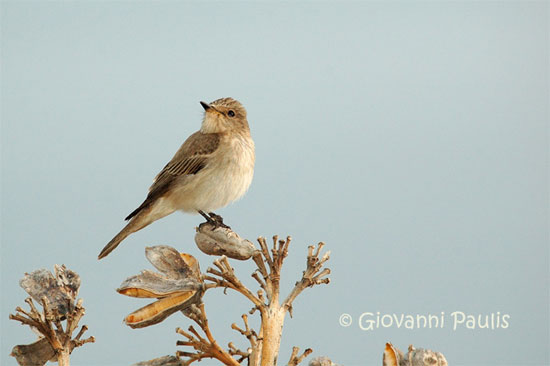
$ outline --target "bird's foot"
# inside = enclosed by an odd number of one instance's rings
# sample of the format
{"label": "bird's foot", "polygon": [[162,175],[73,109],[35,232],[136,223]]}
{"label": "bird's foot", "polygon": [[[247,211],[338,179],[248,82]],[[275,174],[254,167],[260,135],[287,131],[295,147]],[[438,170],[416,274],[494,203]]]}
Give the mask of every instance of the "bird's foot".
{"label": "bird's foot", "polygon": [[204,224],[208,223],[214,226],[213,230],[217,229],[219,227],[230,229],[231,229],[229,226],[223,223],[223,219],[221,216],[211,212],[207,214],[201,210],[197,211],[206,219],[206,223],[202,223]]}
{"label": "bird's foot", "polygon": [[230,226],[227,225],[223,223],[223,218],[219,215],[216,214],[212,212],[210,212],[209,215],[212,220],[213,220],[215,227],[216,228],[220,227],[224,228],[231,229]]}

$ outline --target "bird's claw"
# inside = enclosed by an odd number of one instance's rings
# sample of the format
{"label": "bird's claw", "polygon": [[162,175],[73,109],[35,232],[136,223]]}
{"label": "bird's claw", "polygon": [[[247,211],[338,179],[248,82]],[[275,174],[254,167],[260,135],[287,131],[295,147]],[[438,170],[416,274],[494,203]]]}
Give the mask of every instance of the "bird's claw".
{"label": "bird's claw", "polygon": [[207,221],[199,226],[201,226],[205,224],[210,224],[214,226],[212,230],[214,230],[220,227],[224,228],[231,229],[230,226],[227,225],[223,223],[223,219],[221,216],[211,212],[207,214],[202,211],[198,211],[206,220]]}
{"label": "bird's claw", "polygon": [[214,224],[214,229],[215,229],[219,227],[230,229],[231,229],[230,226],[227,225],[223,223],[223,219],[221,216],[211,212],[210,211],[209,215],[212,221],[210,222]]}

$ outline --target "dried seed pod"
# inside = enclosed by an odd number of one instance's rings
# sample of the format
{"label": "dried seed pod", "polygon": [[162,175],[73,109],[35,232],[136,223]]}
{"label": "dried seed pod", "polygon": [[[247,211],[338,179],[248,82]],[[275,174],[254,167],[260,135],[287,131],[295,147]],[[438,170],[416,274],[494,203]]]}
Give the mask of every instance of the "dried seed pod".
{"label": "dried seed pod", "polygon": [[163,274],[145,270],[139,274],[126,279],[116,291],[127,296],[145,298],[157,298],[158,300],[131,313],[125,319],[125,323],[132,328],[140,328],[159,323],[167,317],[177,311],[183,310],[192,305],[200,303],[203,293],[203,284],[198,263],[194,257],[185,253],[180,253],[174,248],[167,246],[146,247],[146,258]]}
{"label": "dried seed pod", "polygon": [[116,291],[127,296],[143,298],[158,298],[167,297],[182,291],[197,291],[202,287],[198,280],[191,278],[171,278],[152,271],[144,270],[140,274],[127,278]]}
{"label": "dried seed pod", "polygon": [[317,357],[313,359],[309,362],[309,366],[338,366],[332,362],[329,357],[324,356],[320,356],[322,357]]}
{"label": "dried seed pod", "polygon": [[230,229],[221,227],[215,228],[211,223],[202,223],[196,230],[195,241],[199,249],[206,254],[220,256],[224,255],[230,258],[240,260],[246,260],[252,257],[252,256],[257,250],[249,240],[243,239],[237,234]]}
{"label": "dried seed pod", "polygon": [[168,356],[165,356],[146,361],[144,361],[131,365],[134,366],[185,366],[184,361],[180,359],[176,356],[170,355],[166,355]]}
{"label": "dried seed pod", "polygon": [[141,308],[128,315],[124,320],[125,323],[132,328],[141,328],[156,324],[161,322],[169,316],[178,311],[182,311],[193,304],[201,303],[202,292],[194,291],[181,291],[170,296],[161,298],[157,301]]}
{"label": "dried seed pod", "polygon": [[383,366],[448,366],[447,362],[443,354],[429,350],[423,349],[421,348],[417,349],[410,345],[408,351],[408,353],[405,357],[402,352],[390,343],[386,343],[383,358]]}
{"label": "dried seed pod", "polygon": [[197,260],[191,255],[184,253],[180,253],[175,249],[169,246],[159,245],[161,246],[147,247],[145,249],[146,257],[155,268],[170,278],[178,278],[189,277],[199,279],[200,277],[200,269]]}
{"label": "dried seed pod", "polygon": [[20,280],[20,286],[37,302],[41,304],[44,297],[45,297],[51,310],[62,318],[74,309],[75,300],[81,283],[79,275],[63,266],[54,265],[54,269],[55,275],[45,269],[36,270],[30,273],[25,273],[24,277]]}
{"label": "dried seed pod", "polygon": [[442,353],[420,348],[417,349],[410,345],[408,351],[408,357],[411,366],[447,366],[448,364],[445,358]]}
{"label": "dried seed pod", "polygon": [[395,347],[390,343],[386,343],[384,352],[383,357],[383,366],[399,366],[401,365],[401,361],[404,361],[404,357],[402,351],[401,351]]}
{"label": "dried seed pod", "polygon": [[50,360],[54,362],[57,361],[55,351],[49,342],[47,338],[41,338],[34,343],[27,345],[18,345],[13,348],[10,355],[16,358],[18,364],[24,366],[37,366],[44,365]]}

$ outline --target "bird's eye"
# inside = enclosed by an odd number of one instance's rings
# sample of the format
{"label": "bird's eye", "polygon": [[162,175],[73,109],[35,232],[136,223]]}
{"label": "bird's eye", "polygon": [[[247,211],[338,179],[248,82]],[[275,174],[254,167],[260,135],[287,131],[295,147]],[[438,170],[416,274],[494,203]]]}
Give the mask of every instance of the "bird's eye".
{"label": "bird's eye", "polygon": [[235,117],[235,112],[233,110],[229,110],[227,114],[228,114],[229,117]]}

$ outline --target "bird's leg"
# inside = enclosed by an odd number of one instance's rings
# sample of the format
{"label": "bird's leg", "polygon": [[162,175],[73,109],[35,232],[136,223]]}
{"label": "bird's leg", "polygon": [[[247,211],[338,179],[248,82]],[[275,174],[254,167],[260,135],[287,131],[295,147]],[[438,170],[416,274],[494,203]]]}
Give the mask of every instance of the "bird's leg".
{"label": "bird's leg", "polygon": [[214,225],[213,231],[214,230],[219,227],[227,228],[230,229],[230,227],[223,223],[223,218],[215,213],[211,212],[208,214],[201,210],[198,210],[198,213],[203,216],[206,220],[206,222],[211,224]]}
{"label": "bird's leg", "polygon": [[228,228],[226,229],[231,229],[230,226],[227,225],[223,223],[223,219],[221,216],[216,214],[212,212],[209,213],[210,218],[214,221],[216,229],[218,227]]}
{"label": "bird's leg", "polygon": [[203,211],[202,210],[198,210],[198,213],[205,218],[208,223],[210,223],[214,224],[214,220],[208,215]]}

